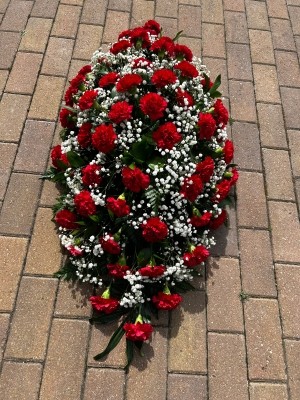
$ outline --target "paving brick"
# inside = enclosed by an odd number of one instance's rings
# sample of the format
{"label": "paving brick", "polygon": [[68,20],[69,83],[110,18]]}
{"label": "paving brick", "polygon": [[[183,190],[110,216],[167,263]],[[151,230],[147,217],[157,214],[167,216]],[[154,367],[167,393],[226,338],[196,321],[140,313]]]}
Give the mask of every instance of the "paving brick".
{"label": "paving brick", "polygon": [[105,43],[113,43],[117,41],[119,33],[120,33],[120,29],[125,30],[129,28],[129,13],[108,10],[105,24],[103,36],[103,40],[101,40]]}
{"label": "paving brick", "polygon": [[[268,224],[265,193],[264,188],[263,175],[259,173],[240,171],[240,177],[237,185],[238,207],[238,221],[240,226],[268,228]],[[255,187],[255,190],[250,189]]]}
{"label": "paving brick", "polygon": [[100,46],[103,30],[104,29],[100,26],[88,25],[80,24],[73,55],[74,58],[90,60],[92,55]]}
{"label": "paving brick", "polygon": [[275,103],[280,103],[280,97],[277,76],[277,72],[275,66],[262,65],[254,64],[253,67],[254,80],[255,84],[255,89],[256,97],[257,101],[261,101]]}
{"label": "paving brick", "polygon": [[[130,12],[131,10],[131,6],[132,0],[109,0],[108,8],[120,11],[126,11]],[[173,11],[171,10],[170,10],[171,12]]]}
{"label": "paving brick", "polygon": [[256,170],[262,171],[262,166],[260,154],[260,145],[259,132],[256,124],[234,122],[232,128],[232,137],[234,142],[235,148],[234,161],[238,164],[239,168],[245,169]]}
{"label": "paving brick", "polygon": [[286,125],[287,128],[296,129],[300,129],[300,115],[298,105],[300,102],[300,89],[296,88],[281,88],[281,95]]}
{"label": "paving brick", "polygon": [[246,17],[244,13],[228,11],[224,11],[225,22],[226,40],[227,42],[242,43],[249,44],[247,25]]}
{"label": "paving brick", "polygon": [[[297,53],[277,51],[275,52],[276,58],[277,69],[278,75],[278,81],[281,86],[285,86],[300,87],[300,69],[298,61]],[[288,64],[288,69],[287,67]]]}
{"label": "paving brick", "polygon": [[88,64],[85,60],[76,60],[72,59],[71,62],[68,74],[68,82],[72,80],[77,74],[80,69],[84,66]]}
{"label": "paving brick", "polygon": [[38,398],[39,385],[40,383],[42,372],[42,365],[35,363],[26,363],[4,362],[2,374],[0,381],[0,391],[4,399],[15,400],[25,400],[29,399],[33,400],[37,400]]}
{"label": "paving brick", "polygon": [[267,10],[265,2],[261,2],[252,0],[246,0],[245,3],[246,4],[247,18],[248,28],[255,29],[263,29],[268,30],[270,29],[269,24],[269,20],[267,12]]}
{"label": "paving brick", "polygon": [[58,198],[60,194],[60,190],[59,185],[49,181],[44,181],[43,183],[43,187],[40,200],[40,205],[45,206],[51,207],[56,203],[56,199]]}
{"label": "paving brick", "polygon": [[299,286],[300,270],[298,265],[286,265],[276,264],[276,274],[278,291],[279,303],[281,312],[281,316],[283,325],[283,335],[290,337],[295,337],[300,338],[300,329],[299,310],[298,306],[300,299],[300,288]]}
{"label": "paving brick", "polygon": [[[264,104],[257,104],[258,117],[259,121],[260,131],[260,138],[262,146],[273,147],[286,148],[287,144],[284,124],[282,112],[282,108],[280,105]],[[273,133],[276,132],[276,134]]]}
{"label": "paving brick", "polygon": [[209,395],[212,400],[229,400],[233,399],[248,400],[247,377],[245,349],[244,336],[242,335],[208,333],[208,381]]}
{"label": "paving brick", "polygon": [[57,116],[63,89],[65,81],[63,78],[48,76],[40,75],[31,104],[29,112],[29,118],[40,119],[53,120],[55,121]]}
{"label": "paving brick", "polygon": [[[83,23],[90,24],[97,24],[104,25],[105,22],[106,10],[107,5],[108,1],[106,0],[85,0],[83,6],[81,18],[81,22]],[[121,0],[119,1],[123,4],[126,3]],[[97,12],[94,11],[97,10]]]}
{"label": "paving brick", "polygon": [[300,351],[300,341],[285,340],[285,346],[287,359],[287,363],[289,379],[290,399],[293,400],[297,400],[299,396],[300,390],[300,371],[299,367]]}
{"label": "paving brick", "polygon": [[49,40],[48,46],[45,55],[41,72],[44,74],[66,76],[68,72],[69,66],[73,51],[74,41],[71,39],[52,37]]}
{"label": "paving brick", "polygon": [[[184,35],[194,37],[201,37],[201,8],[199,7],[194,7],[187,5],[181,5],[179,6],[178,17],[178,29],[179,31],[183,30]],[[193,22],[195,23],[191,24],[191,20],[195,21]]]}
{"label": "paving brick", "polygon": [[0,61],[0,68],[7,69],[11,68],[20,40],[20,36],[19,33],[13,32],[1,32],[0,30],[0,52],[1,56]]}
{"label": "paving brick", "polygon": [[300,179],[295,179],[295,188],[297,199],[298,205],[300,205]]}
{"label": "paving brick", "polygon": [[169,344],[168,370],[173,372],[196,373],[206,373],[206,327],[205,304],[205,296],[204,292],[195,291],[185,294],[181,307],[173,311],[171,315],[171,320]]}
{"label": "paving brick", "polygon": [[69,400],[78,400],[80,396],[82,382],[84,378],[84,368],[86,352],[85,346],[87,345],[89,325],[87,321],[54,319],[51,330],[49,345],[44,370],[39,400],[53,400],[65,398]]}
{"label": "paving brick", "polygon": [[11,0],[0,0],[0,11],[1,13],[5,13],[5,12],[10,1]]}
{"label": "paving brick", "polygon": [[125,378],[124,371],[119,370],[107,369],[90,368],[87,372],[85,385],[84,400],[97,400],[102,398],[108,400],[123,399],[123,395],[125,382]]}
{"label": "paving brick", "polygon": [[68,282],[61,281],[59,287],[55,311],[55,315],[72,316],[89,317],[91,313],[91,308],[90,304],[88,300],[93,294],[93,290],[92,286],[88,282],[87,284]]}
{"label": "paving brick", "polygon": [[207,294],[208,298],[207,309],[207,322],[208,330],[221,331],[230,331],[243,332],[243,325],[242,304],[239,297],[241,291],[240,272],[239,263],[237,259],[222,258],[218,260],[214,259],[210,260],[208,265]]}
{"label": "paving brick", "polygon": [[300,21],[299,23],[300,17],[300,8],[298,7],[289,7],[289,13],[291,21],[292,27],[292,28],[294,35],[300,35]]}
{"label": "paving brick", "polygon": [[[163,34],[172,38],[175,37],[178,32],[178,19],[173,18],[161,17],[155,17],[155,20],[160,24],[163,29]],[[194,38],[193,38],[194,40],[196,39]]]}
{"label": "paving brick", "polygon": [[258,379],[259,380],[286,380],[284,357],[283,353],[280,322],[279,315],[278,304],[276,300],[266,299],[249,299],[244,305],[247,348],[248,362],[248,370],[250,380]]}
{"label": "paving brick", "polygon": [[239,232],[240,250],[241,264],[242,286],[244,292],[251,295],[276,297],[277,295],[274,274],[270,237],[268,231],[260,230],[240,229]]}
{"label": "paving brick", "polygon": [[57,8],[59,3],[59,0],[54,0],[48,1],[50,0],[35,0],[33,10],[32,8],[31,16],[33,16],[45,18],[54,18],[56,13]]}
{"label": "paving brick", "polygon": [[62,0],[62,3],[65,4],[76,5],[80,6],[83,5],[84,0]]}
{"label": "paving brick", "polygon": [[256,63],[275,64],[275,60],[274,56],[272,40],[271,33],[268,31],[253,30],[249,30],[249,34],[251,51],[252,62]]}
{"label": "paving brick", "polygon": [[24,258],[26,254],[27,240],[22,238],[16,238],[0,236],[0,243],[1,245],[0,250],[1,262],[0,277],[2,284],[5,288],[0,294],[0,309],[3,310],[12,311],[13,309],[17,288],[19,282],[20,276],[22,270]]}
{"label": "paving brick", "polygon": [[75,38],[79,21],[81,11],[80,7],[69,5],[64,5],[59,5],[55,20],[53,26],[51,34],[55,36],[64,37]]}
{"label": "paving brick", "polygon": [[295,51],[295,46],[293,38],[293,35],[290,23],[290,21],[281,19],[270,18],[270,24],[272,33],[274,50],[275,49],[290,50]]}
{"label": "paving brick", "polygon": [[286,0],[266,0],[267,5],[268,15],[271,17],[280,18],[284,18],[289,19],[289,17],[286,4]]}
{"label": "paving brick", "polygon": [[299,0],[287,0],[287,5],[294,5],[299,6],[300,5]]}
{"label": "paving brick", "polygon": [[0,96],[1,96],[7,80],[9,73],[9,71],[4,70],[0,70]]}
{"label": "paving brick", "polygon": [[299,262],[300,258],[300,250],[299,246],[300,238],[300,229],[298,221],[296,205],[294,203],[278,202],[270,201],[269,206],[270,218],[272,230],[272,237],[274,252],[274,258],[276,261]]}
{"label": "paving brick", "polygon": [[200,58],[201,56],[201,39],[197,38],[185,37],[180,37],[180,44],[183,44],[189,47],[191,50],[194,56]]}
{"label": "paving brick", "polygon": [[298,131],[293,131],[291,129],[288,133],[290,151],[293,174],[295,176],[300,176],[300,161],[298,153],[298,151],[300,144],[300,132]]}
{"label": "paving brick", "polygon": [[34,215],[40,189],[40,182],[37,176],[17,173],[12,173],[1,212],[0,221],[0,230],[2,233],[17,234],[29,235],[31,230],[32,221],[33,215]]}
{"label": "paving brick", "polygon": [[177,18],[178,12],[178,0],[156,0],[156,16],[161,16],[168,17]]}
{"label": "paving brick", "polygon": [[193,400],[207,400],[207,379],[205,376],[180,374],[168,374],[168,381],[167,400],[182,400],[182,398]]}
{"label": "paving brick", "polygon": [[250,383],[250,400],[288,400],[288,394],[286,385],[282,384],[278,384],[258,383]]}
{"label": "paving brick", "polygon": [[44,52],[46,47],[52,24],[52,20],[43,18],[37,18],[31,17],[28,21],[26,28],[26,32],[21,41],[19,49],[23,51]]}
{"label": "paving brick", "polygon": [[296,45],[298,56],[299,58],[300,56],[299,56],[300,54],[300,36],[294,36],[294,38]]}
{"label": "paving brick", "polygon": [[239,80],[248,80],[252,81],[252,70],[251,65],[250,50],[248,45],[228,43],[227,46],[228,73],[228,77]]}
{"label": "paving brick", "polygon": [[226,58],[225,44],[224,29],[224,25],[218,25],[203,23],[202,26],[202,32],[203,52],[203,56],[210,57],[219,57]]}
{"label": "paving brick", "polygon": [[219,23],[223,24],[224,22],[223,13],[223,9],[222,0],[210,0],[212,1],[202,3],[202,21],[212,23]]}
{"label": "paving brick", "polygon": [[233,119],[241,121],[256,122],[256,109],[255,104],[253,83],[249,82],[229,81],[229,89],[231,109],[231,115]]}
{"label": "paving brick", "polygon": [[2,360],[3,354],[5,346],[8,331],[10,319],[10,314],[6,314],[2,313],[0,315],[0,363]]}
{"label": "paving brick", "polygon": [[245,10],[244,0],[223,0],[224,10],[235,11],[241,11],[241,12]]}
{"label": "paving brick", "polygon": [[6,91],[9,92],[27,94],[32,94],[34,90],[35,85],[40,67],[42,59],[42,54],[26,53],[18,52],[15,59],[6,87]]}
{"label": "paving brick", "polygon": [[12,141],[16,142],[19,140],[21,133],[28,109],[30,100],[30,96],[26,96],[11,94],[4,94],[1,101],[0,106],[0,139],[6,141]]}
{"label": "paving brick", "polygon": [[222,59],[216,58],[207,57],[203,57],[203,61],[209,70],[211,79],[214,81],[216,77],[220,74],[221,74],[221,84],[219,88],[220,92],[225,96],[227,97],[228,95],[228,85],[227,72],[227,68],[226,61]]}
{"label": "paving brick", "polygon": [[15,144],[9,143],[0,143],[0,152],[1,156],[0,161],[0,199],[3,199],[5,194],[6,188],[10,175],[15,156],[17,150],[17,146]]}
{"label": "paving brick", "polygon": [[[144,24],[147,20],[155,18],[154,17],[155,2],[154,1],[144,0],[134,0],[132,6],[131,21],[130,26],[133,27],[140,26]],[[159,17],[155,19],[160,23],[161,23]],[[166,34],[167,30],[166,27],[164,27],[164,31]],[[172,21],[171,18],[170,21]]]}
{"label": "paving brick", "polygon": [[[144,357],[142,357],[137,354],[129,371],[127,381],[127,400],[133,400],[145,397],[145,393],[151,393],[151,399],[155,400],[166,399],[166,385],[167,363],[167,328],[157,328],[152,335],[151,344],[144,344],[143,347]],[[158,370],[160,374],[156,374]]]}
{"label": "paving brick", "polygon": [[6,357],[25,358],[30,358],[38,360],[43,360],[45,356],[48,336],[55,297],[57,283],[57,279],[48,279],[29,277],[23,277],[21,282],[9,337],[5,354]]}
{"label": "paving brick", "polygon": [[201,0],[179,0],[179,4],[185,4],[199,6],[201,5]]}
{"label": "paving brick", "polygon": [[33,1],[11,1],[7,9],[3,20],[1,24],[1,29],[4,30],[15,31],[19,32],[25,28],[27,21],[29,15],[33,5]]}

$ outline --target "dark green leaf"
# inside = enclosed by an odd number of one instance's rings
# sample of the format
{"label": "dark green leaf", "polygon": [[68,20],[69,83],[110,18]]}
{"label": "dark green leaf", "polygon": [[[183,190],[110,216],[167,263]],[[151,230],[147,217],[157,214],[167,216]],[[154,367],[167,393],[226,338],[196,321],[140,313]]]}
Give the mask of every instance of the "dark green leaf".
{"label": "dark green leaf", "polygon": [[100,216],[95,214],[96,215],[89,215],[89,217],[92,221],[96,222],[100,222]]}
{"label": "dark green leaf", "polygon": [[85,161],[76,153],[72,151],[69,151],[67,154],[67,158],[70,164],[73,168],[78,168],[82,167],[85,163]]}
{"label": "dark green leaf", "polygon": [[125,320],[116,330],[112,336],[107,346],[104,351],[95,356],[94,359],[95,360],[97,361],[100,360],[111,352],[118,344],[122,338],[125,333],[123,326],[125,322]]}
{"label": "dark green leaf", "polygon": [[126,372],[127,371],[133,359],[134,351],[134,342],[130,340],[126,339],[126,349],[127,363],[125,367]]}
{"label": "dark green leaf", "polygon": [[69,281],[70,280],[75,280],[78,278],[76,274],[76,267],[69,261],[67,261],[63,267],[55,273],[54,274],[53,276],[60,279]]}
{"label": "dark green leaf", "polygon": [[189,292],[187,291],[192,291],[196,290],[195,287],[188,282],[187,281],[183,281],[181,282],[177,282],[176,281],[175,286],[171,287],[174,288],[175,292],[184,293]]}
{"label": "dark green leaf", "polygon": [[138,253],[137,258],[137,260],[139,265],[143,266],[147,264],[151,258],[152,254],[152,252],[150,248],[144,248]]}
{"label": "dark green leaf", "polygon": [[97,323],[102,324],[106,324],[117,320],[123,315],[129,311],[124,309],[125,308],[120,308],[120,309],[110,314],[96,315],[98,316],[93,317],[89,320],[91,324]]}
{"label": "dark green leaf", "polygon": [[183,31],[182,29],[181,31],[179,31],[176,35],[173,40],[175,42],[176,40],[177,42],[180,37]]}
{"label": "dark green leaf", "polygon": [[213,85],[210,89],[209,91],[211,96],[212,96],[212,94],[216,92],[218,88],[221,84],[221,75],[218,75],[215,80]]}
{"label": "dark green leaf", "polygon": [[135,142],[131,148],[129,152],[129,154],[133,156],[134,159],[138,162],[145,162],[151,155],[153,148],[146,140],[142,140],[141,142]]}

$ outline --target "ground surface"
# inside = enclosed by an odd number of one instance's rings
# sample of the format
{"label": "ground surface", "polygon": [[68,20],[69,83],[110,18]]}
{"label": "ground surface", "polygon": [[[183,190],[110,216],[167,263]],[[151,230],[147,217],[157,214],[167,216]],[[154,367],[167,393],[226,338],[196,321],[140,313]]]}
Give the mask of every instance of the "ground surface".
{"label": "ground surface", "polygon": [[[300,0],[108,0],[38,0],[34,1],[0,0],[0,86],[3,91],[0,106],[0,260],[0,319],[1,363],[0,398],[4,400],[95,400],[165,400],[189,399],[206,400],[298,400],[300,396],[300,237],[298,200],[300,195],[300,76],[299,67],[300,45]],[[166,34],[173,36],[179,30],[184,30],[183,43],[189,45],[211,70],[213,79],[221,71],[223,80],[222,89],[235,121],[231,130],[236,149],[236,161],[240,167],[240,179],[237,189],[237,212],[232,211],[230,229],[218,233],[219,243],[207,271],[207,282],[197,282],[198,291],[188,295],[181,309],[173,313],[170,320],[162,316],[144,359],[138,359],[125,377],[123,351],[116,351],[103,363],[94,362],[92,356],[101,350],[108,339],[111,328],[95,329],[88,324],[90,309],[84,301],[86,290],[60,283],[52,277],[61,261],[60,248],[51,218],[51,206],[57,194],[53,186],[38,179],[46,168],[50,146],[58,142],[57,116],[67,80],[88,61],[93,51],[102,43],[114,41],[120,31],[154,17],[163,25]]]}

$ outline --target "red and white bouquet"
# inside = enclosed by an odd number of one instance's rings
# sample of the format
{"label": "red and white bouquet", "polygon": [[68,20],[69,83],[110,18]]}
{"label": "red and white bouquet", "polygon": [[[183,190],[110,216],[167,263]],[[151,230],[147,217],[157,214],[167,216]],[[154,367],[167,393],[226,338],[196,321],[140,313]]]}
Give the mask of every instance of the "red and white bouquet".
{"label": "red and white bouquet", "polygon": [[54,208],[61,244],[69,253],[68,261],[57,276],[75,279],[95,285],[97,294],[90,299],[96,315],[91,321],[99,323],[122,319],[107,347],[96,359],[103,357],[116,346],[124,334],[126,334],[128,365],[131,361],[134,345],[140,348],[143,342],[151,337],[151,315],[160,310],[173,310],[182,300],[180,293],[193,288],[190,283],[209,255],[209,249],[215,242],[210,232],[224,223],[227,218],[225,207],[231,188],[238,179],[238,173],[231,161],[233,157],[233,144],[227,137],[228,112],[219,98],[220,76],[213,84],[206,69],[187,46],[176,43],[179,35],[174,39],[164,36],[158,23],[152,19],[143,26],[122,32],[108,53],[95,51],[91,64],[83,67],[72,81],[65,95],[65,105],[60,114],[62,143],[51,150],[52,166],[45,177],[63,185],[64,191]]}

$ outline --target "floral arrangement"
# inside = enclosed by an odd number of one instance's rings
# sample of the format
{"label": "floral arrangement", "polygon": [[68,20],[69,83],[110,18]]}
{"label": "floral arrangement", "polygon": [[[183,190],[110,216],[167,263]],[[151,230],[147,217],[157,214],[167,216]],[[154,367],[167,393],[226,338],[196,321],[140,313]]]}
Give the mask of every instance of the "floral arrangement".
{"label": "floral arrangement", "polygon": [[122,32],[107,54],[98,50],[93,54],[91,64],[83,67],[72,81],[65,95],[65,105],[60,114],[62,143],[51,150],[52,166],[44,177],[62,185],[65,189],[54,207],[54,215],[62,245],[69,254],[68,260],[56,276],[91,283],[96,289],[90,300],[95,311],[91,322],[104,323],[116,320],[122,321],[104,351],[94,358],[99,359],[108,354],[125,334],[128,365],[132,361],[134,346],[141,349],[143,342],[149,339],[152,332],[151,315],[157,315],[158,310],[173,310],[183,301],[180,293],[193,289],[191,282],[194,276],[200,274],[215,239],[209,233],[227,221],[225,206],[230,196],[230,190],[239,177],[233,161],[233,143],[227,137],[228,112],[220,99],[220,76],[213,83],[206,68],[187,46],[178,44],[180,33],[173,39],[162,35],[162,29],[156,21],[150,19],[144,26]]}

